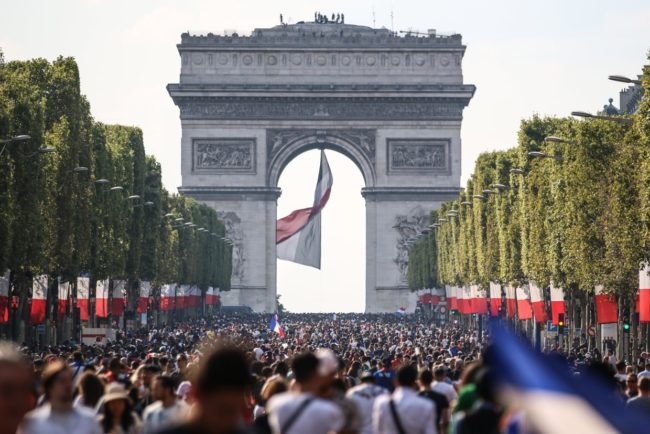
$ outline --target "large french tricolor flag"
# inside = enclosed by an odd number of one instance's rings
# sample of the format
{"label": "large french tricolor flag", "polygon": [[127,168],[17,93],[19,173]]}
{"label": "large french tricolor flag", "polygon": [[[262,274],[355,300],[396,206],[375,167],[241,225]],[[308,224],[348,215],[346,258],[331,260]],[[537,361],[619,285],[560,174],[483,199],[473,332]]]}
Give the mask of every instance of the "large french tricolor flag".
{"label": "large french tricolor flag", "polygon": [[320,168],[312,207],[298,210],[277,221],[276,230],[277,258],[287,260],[320,269],[321,257],[321,211],[329,200],[333,179],[327,159],[324,151],[321,151]]}
{"label": "large french tricolor flag", "polygon": [[505,402],[512,413],[523,412],[523,416],[531,432],[542,434],[570,433],[574,434],[613,433],[634,434],[647,432],[650,425],[650,416],[631,408],[625,408],[624,403],[616,389],[616,385],[609,379],[597,377],[589,372],[581,373],[578,377],[569,371],[566,364],[536,352],[529,343],[516,337],[501,326],[494,323],[490,334],[492,343],[486,354],[485,361],[495,388],[500,395],[500,401]]}
{"label": "large french tricolor flag", "polygon": [[281,338],[284,338],[285,334],[283,329],[279,323],[277,314],[274,314],[271,320],[270,325],[270,330],[276,333],[278,333]]}

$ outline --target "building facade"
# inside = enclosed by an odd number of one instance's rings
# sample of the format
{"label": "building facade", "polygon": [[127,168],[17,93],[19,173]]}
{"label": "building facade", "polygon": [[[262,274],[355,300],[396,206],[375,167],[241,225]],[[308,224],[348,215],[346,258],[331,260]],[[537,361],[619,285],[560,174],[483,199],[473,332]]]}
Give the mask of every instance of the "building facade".
{"label": "building facade", "polygon": [[250,36],[182,35],[178,48],[181,59],[180,83],[168,84],[168,91],[179,109],[182,128],[181,150],[182,184],[179,191],[215,208],[226,222],[229,238],[234,242],[232,291],[221,295],[224,304],[248,305],[257,311],[274,312],[276,300],[276,260],[275,225],[277,218],[278,181],[283,169],[294,157],[309,149],[328,148],[345,154],[359,167],[366,184],[361,193],[366,202],[366,312],[391,312],[401,307],[415,308],[416,296],[407,289],[408,240],[427,225],[428,213],[444,201],[456,198],[460,189],[462,114],[476,88],[463,83],[462,61],[465,50],[460,36],[398,36],[388,30],[331,22],[312,22],[254,30]]}

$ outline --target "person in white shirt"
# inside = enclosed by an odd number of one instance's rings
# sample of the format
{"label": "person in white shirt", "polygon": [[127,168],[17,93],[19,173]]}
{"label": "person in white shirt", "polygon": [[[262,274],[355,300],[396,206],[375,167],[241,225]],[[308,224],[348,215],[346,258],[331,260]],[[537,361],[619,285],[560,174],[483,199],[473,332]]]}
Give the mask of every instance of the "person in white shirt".
{"label": "person in white shirt", "polygon": [[647,362],[645,365],[645,370],[640,372],[637,377],[640,379],[646,377],[650,377],[650,362]]}
{"label": "person in white shirt", "polygon": [[63,362],[58,361],[48,365],[44,370],[42,378],[46,401],[44,405],[27,414],[18,432],[22,434],[101,434],[102,430],[91,411],[73,406],[73,380],[74,374],[71,368]]}
{"label": "person in white shirt", "polygon": [[331,383],[336,372],[336,367],[333,368],[327,359],[317,357],[309,352],[295,357],[292,366],[295,381],[291,391],[273,396],[268,403],[269,424],[274,434],[324,434],[340,431],[345,422],[344,415],[338,406],[332,402],[319,398],[331,388]]}
{"label": "person in white shirt", "polygon": [[388,395],[387,389],[376,385],[374,376],[369,372],[365,372],[361,378],[361,384],[350,389],[346,393],[346,397],[355,403],[358,409],[362,419],[362,427],[359,434],[373,434],[372,417],[374,404],[377,398],[381,396]]}
{"label": "person in white shirt", "polygon": [[411,365],[404,365],[399,370],[397,374],[398,387],[391,396],[380,396],[375,402],[373,412],[373,426],[375,434],[437,434],[435,408],[432,401],[417,395],[416,381],[417,377],[417,369]]}
{"label": "person in white shirt", "polygon": [[153,397],[157,401],[146,407],[143,413],[143,431],[145,434],[155,432],[161,429],[183,422],[188,413],[189,406],[182,401],[177,399],[175,391],[175,381],[171,376],[159,375],[154,380],[152,390]]}
{"label": "person in white shirt", "polygon": [[431,386],[431,390],[443,394],[447,398],[450,405],[457,399],[458,395],[454,387],[445,380],[447,375],[445,366],[440,366],[434,369],[434,381]]}

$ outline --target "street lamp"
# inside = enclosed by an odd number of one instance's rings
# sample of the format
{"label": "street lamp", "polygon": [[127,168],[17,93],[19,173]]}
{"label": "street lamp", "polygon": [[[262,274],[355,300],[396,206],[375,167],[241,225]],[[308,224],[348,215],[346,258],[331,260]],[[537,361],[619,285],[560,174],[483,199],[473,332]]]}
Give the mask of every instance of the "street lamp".
{"label": "street lamp", "polygon": [[472,203],[468,201],[464,201],[460,203],[462,204],[460,205],[465,206],[472,206]]}
{"label": "street lamp", "polygon": [[625,76],[619,75],[609,75],[608,78],[610,80],[624,83],[640,85],[642,84],[640,80],[631,79]]}
{"label": "street lamp", "polygon": [[102,185],[106,184],[110,182],[108,179],[102,178],[94,181],[94,183],[98,185]]}
{"label": "street lamp", "polygon": [[510,173],[515,174],[523,174],[526,172],[523,169],[519,168],[511,168],[510,171]]}
{"label": "street lamp", "polygon": [[1,156],[8,144],[12,143],[23,142],[28,140],[32,138],[28,135],[24,134],[20,135],[17,135],[12,138],[6,139],[0,139],[0,144],[4,145],[0,151],[0,156]]}
{"label": "street lamp", "polygon": [[609,116],[595,115],[587,112],[579,111],[573,111],[570,115],[577,117],[591,118],[604,120],[616,122],[623,125],[631,125],[633,122],[633,120],[628,118],[613,116]]}
{"label": "street lamp", "polygon": [[492,187],[498,190],[506,189],[507,187],[506,185],[499,183],[496,183],[492,184]]}
{"label": "street lamp", "polygon": [[554,136],[548,136],[544,138],[545,143],[546,142],[565,143],[572,144],[576,144],[576,142],[574,141],[565,139],[560,137]]}
{"label": "street lamp", "polygon": [[149,207],[154,206],[154,202],[150,201],[145,201],[143,205]]}
{"label": "street lamp", "polygon": [[482,192],[484,195],[489,196],[491,194],[498,193],[498,191],[494,191],[489,189],[486,189],[482,190]]}
{"label": "street lamp", "polygon": [[136,200],[140,199],[140,196],[138,195],[132,195],[128,196],[128,199],[131,200]]}
{"label": "street lamp", "polygon": [[476,194],[471,196],[475,199],[483,200],[486,197],[480,194]]}
{"label": "street lamp", "polygon": [[125,189],[121,186],[114,186],[109,189],[109,191],[115,192],[120,191],[120,192],[124,190]]}

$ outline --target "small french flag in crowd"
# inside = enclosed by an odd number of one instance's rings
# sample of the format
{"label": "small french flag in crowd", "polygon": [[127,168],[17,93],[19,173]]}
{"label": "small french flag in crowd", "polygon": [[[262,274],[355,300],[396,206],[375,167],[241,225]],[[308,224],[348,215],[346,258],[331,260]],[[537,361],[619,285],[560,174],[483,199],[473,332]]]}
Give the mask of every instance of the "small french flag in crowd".
{"label": "small french flag in crowd", "polygon": [[406,312],[406,308],[402,307],[401,307],[394,313],[397,315],[404,315]]}
{"label": "small french flag in crowd", "polygon": [[570,433],[574,434],[611,433],[634,433],[649,432],[650,416],[631,408],[626,408],[611,379],[594,369],[573,373],[568,369],[566,364],[537,352],[526,342],[517,337],[496,322],[492,325],[491,344],[486,355],[486,363],[494,377],[493,387],[498,391],[501,399],[505,402],[526,421],[525,425],[532,426],[534,432],[541,434]]}
{"label": "small french flag in crowd", "polygon": [[274,314],[271,320],[270,327],[271,331],[278,333],[281,338],[284,338],[285,334],[283,329],[279,323],[277,314]]}

